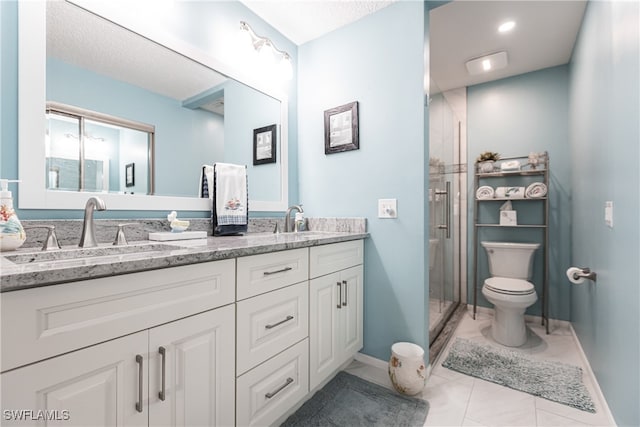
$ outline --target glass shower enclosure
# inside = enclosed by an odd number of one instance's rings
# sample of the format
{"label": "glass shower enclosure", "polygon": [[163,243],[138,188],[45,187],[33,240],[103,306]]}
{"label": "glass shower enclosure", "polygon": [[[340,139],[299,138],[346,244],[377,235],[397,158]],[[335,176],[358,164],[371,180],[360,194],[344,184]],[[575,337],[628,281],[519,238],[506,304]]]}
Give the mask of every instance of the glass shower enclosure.
{"label": "glass shower enclosure", "polygon": [[466,251],[463,246],[462,224],[467,224],[461,215],[465,215],[466,209],[461,207],[466,189],[466,163],[461,142],[464,123],[456,112],[447,98],[446,94],[440,93],[432,81],[431,86],[432,93],[429,99],[429,186],[428,190],[429,214],[429,339],[430,346],[445,327],[449,319],[466,296],[462,296],[462,284],[466,282],[462,267]]}

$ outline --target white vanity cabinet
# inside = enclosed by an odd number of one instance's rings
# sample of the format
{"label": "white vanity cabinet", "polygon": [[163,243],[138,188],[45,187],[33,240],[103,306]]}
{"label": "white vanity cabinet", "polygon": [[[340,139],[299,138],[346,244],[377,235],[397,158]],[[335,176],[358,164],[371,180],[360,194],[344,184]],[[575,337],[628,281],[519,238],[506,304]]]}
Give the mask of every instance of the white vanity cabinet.
{"label": "white vanity cabinet", "polygon": [[310,285],[310,388],[314,389],[363,347],[363,242],[360,240],[310,248],[310,271],[312,279]]}
{"label": "white vanity cabinet", "polygon": [[0,298],[2,323],[0,373],[2,425],[129,426],[236,426],[271,425],[282,420],[313,391],[355,354],[363,346],[363,240],[356,240],[114,276],[2,293]]}
{"label": "white vanity cabinet", "polygon": [[[47,416],[57,417],[64,425],[81,427],[93,425],[151,426],[225,426],[234,424],[233,396],[234,392],[234,307],[230,305],[63,355],[8,372],[1,375],[3,410],[33,409],[46,411]],[[26,418],[23,422],[5,422],[9,425],[44,425]]]}
{"label": "white vanity cabinet", "polygon": [[[19,426],[48,425],[50,422],[38,421],[38,411],[44,411],[61,425],[76,426],[148,426],[148,411],[141,413],[135,410],[139,392],[139,365],[136,361],[136,355],[146,355],[148,346],[147,332],[144,331],[50,359],[5,373],[0,375],[2,394],[3,426]],[[147,396],[146,382],[142,381],[143,396]],[[8,417],[7,410],[14,414]]]}
{"label": "white vanity cabinet", "polygon": [[309,248],[297,249],[238,258],[237,347],[236,422],[237,426],[271,425],[305,397],[309,391],[308,371],[309,299]]}
{"label": "white vanity cabinet", "polygon": [[[3,425],[45,425],[44,417],[53,417],[70,426],[107,425],[211,425],[234,425],[235,353],[235,259],[213,262],[6,293],[2,294],[2,338],[3,372],[0,376],[2,395]],[[7,411],[33,411],[9,416],[20,420],[7,419]],[[159,397],[164,390],[164,401]]]}

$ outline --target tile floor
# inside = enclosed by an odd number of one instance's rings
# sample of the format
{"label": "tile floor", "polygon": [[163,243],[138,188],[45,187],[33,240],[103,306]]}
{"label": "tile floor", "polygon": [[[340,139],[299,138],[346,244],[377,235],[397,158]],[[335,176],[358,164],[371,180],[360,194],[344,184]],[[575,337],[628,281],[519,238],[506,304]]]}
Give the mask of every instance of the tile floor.
{"label": "tile floor", "polygon": [[[585,384],[589,391],[596,407],[596,413],[592,414],[462,374],[440,366],[456,337],[497,345],[490,336],[491,311],[478,312],[477,320],[473,320],[469,313],[464,315],[453,336],[438,359],[432,365],[432,370],[421,397],[431,403],[425,426],[536,426],[610,426],[614,424],[596,393],[595,380],[589,375],[574,337],[568,325],[555,325],[550,334],[546,336],[544,328],[537,322],[528,322],[530,336],[526,344],[516,350],[531,356],[571,364],[583,368]],[[345,371],[387,387],[392,388],[385,368],[355,360]]]}

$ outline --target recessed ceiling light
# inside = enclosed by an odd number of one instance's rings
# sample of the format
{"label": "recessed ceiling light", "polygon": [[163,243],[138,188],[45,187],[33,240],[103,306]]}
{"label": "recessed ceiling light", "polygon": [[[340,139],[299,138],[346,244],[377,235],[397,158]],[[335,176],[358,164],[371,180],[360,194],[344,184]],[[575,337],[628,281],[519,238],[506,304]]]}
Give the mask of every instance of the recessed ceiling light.
{"label": "recessed ceiling light", "polygon": [[501,33],[503,33],[511,31],[515,26],[516,25],[514,21],[509,21],[505,22],[498,27],[498,31]]}
{"label": "recessed ceiling light", "polygon": [[508,62],[507,54],[504,50],[499,52],[472,59],[466,62],[466,66],[470,75],[475,75],[504,68],[507,66]]}

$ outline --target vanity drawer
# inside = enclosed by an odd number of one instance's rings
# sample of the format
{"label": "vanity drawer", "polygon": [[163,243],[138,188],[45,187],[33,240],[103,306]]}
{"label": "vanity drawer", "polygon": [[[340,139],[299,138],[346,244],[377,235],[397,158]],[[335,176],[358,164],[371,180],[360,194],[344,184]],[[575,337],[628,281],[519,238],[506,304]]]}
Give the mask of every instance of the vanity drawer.
{"label": "vanity drawer", "polygon": [[305,339],[261,365],[239,377],[236,383],[236,425],[241,426],[264,425],[270,425],[292,408],[308,393],[308,339]]}
{"label": "vanity drawer", "polygon": [[303,281],[308,279],[308,248],[297,249],[237,258],[237,299],[241,300]]}
{"label": "vanity drawer", "polygon": [[3,293],[0,299],[3,330],[1,341],[2,372],[3,371],[154,326],[234,302],[235,259],[226,260],[109,277]]}
{"label": "vanity drawer", "polygon": [[308,336],[308,280],[304,282],[248,299],[237,303],[237,373],[243,373],[295,343]]}
{"label": "vanity drawer", "polygon": [[310,247],[310,278],[314,278],[351,267],[363,263],[363,240],[355,240],[346,242]]}

